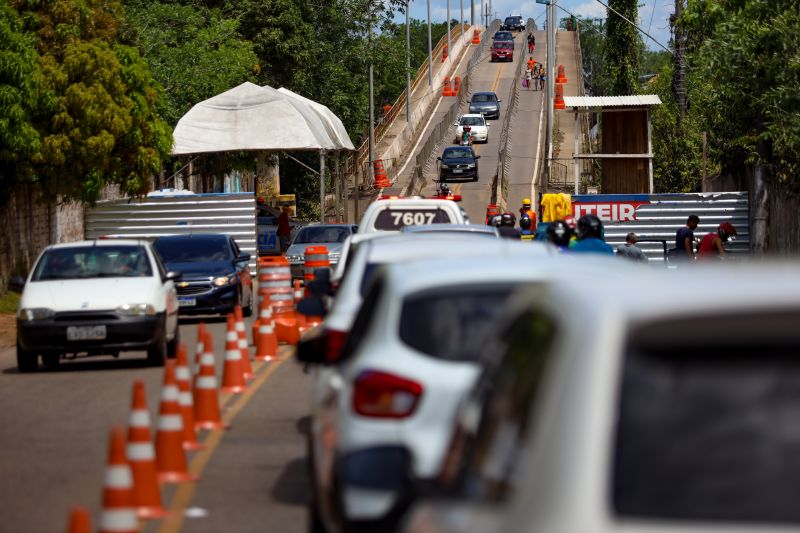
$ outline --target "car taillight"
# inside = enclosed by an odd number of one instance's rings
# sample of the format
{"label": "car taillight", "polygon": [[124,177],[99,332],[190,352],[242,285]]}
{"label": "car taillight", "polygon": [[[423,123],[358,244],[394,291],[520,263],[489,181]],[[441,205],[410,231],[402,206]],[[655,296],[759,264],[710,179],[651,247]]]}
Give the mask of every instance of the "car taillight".
{"label": "car taillight", "polygon": [[395,375],[377,371],[363,371],[355,380],[353,399],[353,410],[361,416],[384,418],[402,418],[410,416],[414,411],[423,392],[423,387],[418,383]]}
{"label": "car taillight", "polygon": [[345,342],[347,337],[347,332],[329,329],[326,330],[325,357],[326,362],[331,363],[337,362],[341,357]]}

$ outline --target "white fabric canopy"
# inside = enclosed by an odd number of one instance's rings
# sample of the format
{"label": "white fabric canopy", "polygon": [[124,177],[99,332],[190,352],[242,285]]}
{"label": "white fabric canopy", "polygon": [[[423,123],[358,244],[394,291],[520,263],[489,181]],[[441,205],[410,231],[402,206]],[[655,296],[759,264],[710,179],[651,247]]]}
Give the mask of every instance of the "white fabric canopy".
{"label": "white fabric canopy", "polygon": [[197,104],[180,119],[174,131],[174,143],[172,153],[176,155],[229,151],[266,150],[292,151],[313,150],[354,150],[353,146],[339,119],[326,107],[294,94],[246,82],[236,87]]}
{"label": "white fabric canopy", "polygon": [[287,89],[282,87],[277,91],[299,100],[307,105],[319,115],[326,127],[329,136],[339,144],[340,149],[351,150],[356,150],[341,120],[327,107],[319,103],[304,97]]}

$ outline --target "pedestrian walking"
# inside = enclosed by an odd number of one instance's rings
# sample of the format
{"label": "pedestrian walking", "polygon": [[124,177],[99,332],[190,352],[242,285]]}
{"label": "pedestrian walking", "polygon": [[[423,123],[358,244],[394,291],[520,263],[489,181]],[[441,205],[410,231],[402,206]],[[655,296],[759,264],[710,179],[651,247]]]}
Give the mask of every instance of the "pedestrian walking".
{"label": "pedestrian walking", "polygon": [[694,235],[694,231],[699,224],[700,220],[697,215],[692,214],[688,218],[685,226],[676,231],[676,235],[675,248],[670,251],[672,258],[680,260],[685,260],[690,261],[695,260],[695,254],[693,249]]}
{"label": "pedestrian walking", "polygon": [[631,232],[626,235],[626,243],[617,247],[616,252],[617,255],[634,261],[643,262],[649,262],[643,251],[636,245],[638,238],[636,234]]}

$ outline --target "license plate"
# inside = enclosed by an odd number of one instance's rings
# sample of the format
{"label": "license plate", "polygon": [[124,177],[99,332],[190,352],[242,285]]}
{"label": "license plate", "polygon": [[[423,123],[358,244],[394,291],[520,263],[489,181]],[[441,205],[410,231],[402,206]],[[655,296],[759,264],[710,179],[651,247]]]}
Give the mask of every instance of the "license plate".
{"label": "license plate", "polygon": [[194,298],[178,298],[178,301],[179,307],[188,307],[195,306],[196,304],[196,299]]}
{"label": "license plate", "polygon": [[71,326],[67,328],[67,340],[72,341],[95,340],[102,340],[106,338],[106,325],[99,325],[97,326]]}
{"label": "license plate", "polygon": [[461,169],[454,169],[452,172],[455,174],[463,173],[463,170]]}

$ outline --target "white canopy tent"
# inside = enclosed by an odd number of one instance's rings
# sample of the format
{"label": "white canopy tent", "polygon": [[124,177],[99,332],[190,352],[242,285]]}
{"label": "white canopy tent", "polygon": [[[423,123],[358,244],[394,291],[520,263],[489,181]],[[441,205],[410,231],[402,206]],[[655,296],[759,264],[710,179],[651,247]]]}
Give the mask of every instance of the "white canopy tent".
{"label": "white canopy tent", "polygon": [[285,89],[277,90],[267,86],[261,87],[248,81],[238,86],[197,104],[180,119],[173,133],[174,141],[172,154],[183,155],[232,151],[320,151],[320,181],[321,211],[324,211],[325,187],[325,152],[355,149],[340,119],[326,107]]}

